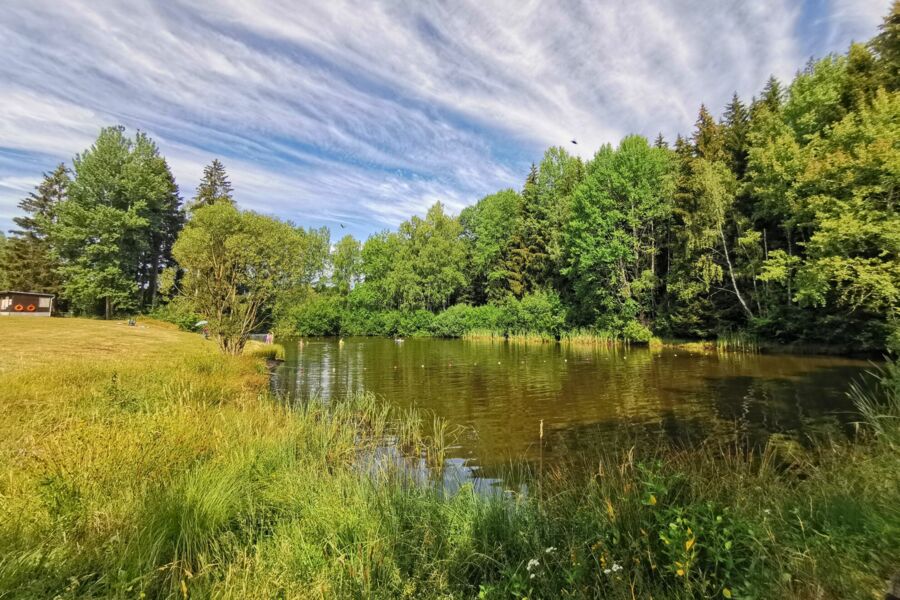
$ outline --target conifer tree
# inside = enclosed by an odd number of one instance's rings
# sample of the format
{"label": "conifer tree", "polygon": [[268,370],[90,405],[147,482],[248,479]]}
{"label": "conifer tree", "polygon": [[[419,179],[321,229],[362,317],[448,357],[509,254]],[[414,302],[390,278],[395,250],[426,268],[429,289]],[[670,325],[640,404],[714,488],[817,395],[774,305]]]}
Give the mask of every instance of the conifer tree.
{"label": "conifer tree", "polygon": [[742,178],[746,169],[748,145],[747,138],[750,127],[750,115],[748,110],[735,92],[730,103],[726,107],[723,123],[724,129],[724,147],[728,157],[729,165],[739,180]]}
{"label": "conifer tree", "polygon": [[900,0],[895,0],[889,13],[885,18],[880,28],[880,33],[872,42],[872,46],[877,53],[883,74],[883,80],[886,88],[890,91],[900,90]]}
{"label": "conifer tree", "polygon": [[70,181],[66,166],[60,163],[54,171],[45,174],[43,180],[30,195],[20,201],[18,206],[25,214],[13,219],[18,228],[10,231],[12,237],[8,240],[4,260],[6,272],[6,282],[9,287],[18,290],[48,293],[57,293],[60,281],[57,272],[58,262],[53,256],[49,234],[57,215],[59,205],[66,200]]}
{"label": "conifer tree", "polygon": [[708,110],[705,105],[701,105],[697,120],[695,124],[695,131],[693,135],[694,148],[697,156],[712,161],[724,160],[726,159],[722,130]]}
{"label": "conifer tree", "polygon": [[191,206],[192,211],[202,206],[209,206],[219,202],[225,202],[233,206],[235,205],[232,195],[233,188],[229,180],[224,166],[218,159],[214,159],[209,165],[204,168],[204,172]]}

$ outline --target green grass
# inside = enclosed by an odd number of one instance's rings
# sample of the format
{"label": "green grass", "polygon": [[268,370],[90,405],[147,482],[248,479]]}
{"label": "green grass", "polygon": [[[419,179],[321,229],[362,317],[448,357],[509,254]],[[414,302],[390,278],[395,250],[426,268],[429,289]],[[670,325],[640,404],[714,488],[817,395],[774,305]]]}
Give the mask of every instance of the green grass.
{"label": "green grass", "polygon": [[243,349],[243,355],[248,357],[272,360],[284,360],[285,354],[285,348],[280,344],[259,342],[254,340],[248,340]]}
{"label": "green grass", "polygon": [[[0,360],[0,598],[723,598],[877,598],[900,561],[900,457],[895,385],[886,378],[876,396],[862,394],[872,420],[862,423],[859,443],[821,441],[810,449],[774,444],[758,455],[735,447],[624,449],[618,453],[572,456],[572,463],[520,475],[532,490],[478,496],[469,486],[450,496],[418,475],[429,464],[437,471],[454,432],[446,423],[416,411],[400,413],[366,394],[342,402],[289,409],[267,397],[265,369],[257,358],[221,356],[198,335],[178,332],[149,323],[146,330],[92,320],[0,320],[0,337],[18,349]],[[378,451],[389,438],[404,455]]]}

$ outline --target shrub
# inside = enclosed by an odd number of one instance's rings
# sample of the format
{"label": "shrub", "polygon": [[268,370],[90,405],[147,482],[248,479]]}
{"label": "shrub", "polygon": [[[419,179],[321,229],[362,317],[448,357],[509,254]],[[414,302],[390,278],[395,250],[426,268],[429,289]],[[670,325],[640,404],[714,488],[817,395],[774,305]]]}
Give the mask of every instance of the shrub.
{"label": "shrub", "polygon": [[653,336],[651,330],[644,325],[636,321],[630,321],[624,326],[622,333],[624,338],[629,341],[643,343],[648,343]]}
{"label": "shrub", "polygon": [[201,320],[201,316],[196,313],[177,297],[169,303],[158,306],[150,312],[148,316],[155,319],[171,323],[177,325],[180,329],[188,331],[194,330],[195,324]]}
{"label": "shrub", "polygon": [[278,321],[276,329],[281,335],[320,336],[337,335],[341,333],[341,299],[335,296],[315,295],[303,302],[288,309]]}
{"label": "shrub", "polygon": [[439,337],[460,337],[477,330],[495,330],[500,327],[502,311],[499,307],[492,305],[487,305],[475,307],[464,304],[457,304],[440,313],[433,318],[431,329],[432,335]]}

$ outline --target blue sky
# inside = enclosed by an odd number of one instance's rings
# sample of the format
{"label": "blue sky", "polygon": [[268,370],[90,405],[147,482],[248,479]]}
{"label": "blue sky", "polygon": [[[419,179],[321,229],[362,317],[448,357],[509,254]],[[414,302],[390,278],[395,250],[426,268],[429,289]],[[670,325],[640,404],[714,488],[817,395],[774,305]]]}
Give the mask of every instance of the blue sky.
{"label": "blue sky", "polygon": [[588,157],[604,142],[615,142],[627,133],[673,136],[690,130],[701,101],[719,113],[734,90],[748,100],[772,73],[787,81],[809,57],[844,51],[851,40],[864,41],[873,36],[891,0],[754,0],[486,1],[298,2],[291,0],[192,2],[177,0],[83,1],[31,0],[0,5],[0,229],[9,229],[18,201],[40,180],[41,173],[88,147],[102,126],[116,124],[149,132],[168,159],[185,198],[191,197],[204,165],[216,156],[225,162],[241,206],[311,226],[330,226],[334,237],[347,231],[361,237],[391,226],[441,200],[454,212],[497,189],[520,186],[531,162],[539,160],[546,146],[560,145]]}

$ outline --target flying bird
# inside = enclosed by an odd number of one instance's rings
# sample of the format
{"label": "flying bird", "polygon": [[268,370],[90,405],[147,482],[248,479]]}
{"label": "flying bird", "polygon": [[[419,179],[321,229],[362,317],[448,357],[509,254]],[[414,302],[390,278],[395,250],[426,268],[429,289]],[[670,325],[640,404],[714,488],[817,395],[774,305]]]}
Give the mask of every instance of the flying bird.
{"label": "flying bird", "polygon": [[577,142],[574,138],[573,140],[572,138],[571,143],[577,145]]}
{"label": "flying bird", "polygon": [[345,226],[343,223],[340,223],[340,226],[342,229],[346,227]]}

